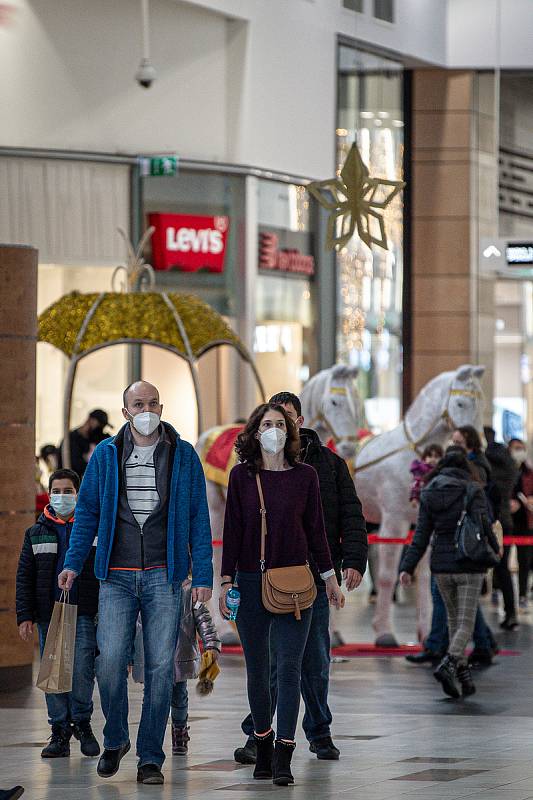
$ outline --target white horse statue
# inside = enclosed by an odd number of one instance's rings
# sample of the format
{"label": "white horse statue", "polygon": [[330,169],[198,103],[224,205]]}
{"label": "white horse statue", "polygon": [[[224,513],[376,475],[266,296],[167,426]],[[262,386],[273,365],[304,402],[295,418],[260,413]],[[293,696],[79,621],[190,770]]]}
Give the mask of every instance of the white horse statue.
{"label": "white horse statue", "polygon": [[[396,428],[370,439],[360,450],[355,459],[355,484],[367,520],[380,524],[379,533],[381,537],[405,538],[411,525],[416,521],[416,511],[409,504],[410,462],[428,443],[437,443],[443,446],[449,441],[451,432],[458,426],[472,425],[479,430],[482,425],[483,396],[479,380],[485,371],[483,366],[463,365],[456,370],[440,374],[425,386],[407,411],[403,420]],[[391,615],[392,597],[397,580],[401,546],[380,544],[378,588],[375,614],[373,623],[376,634],[376,645],[383,647],[398,646],[392,630]],[[417,583],[418,637],[422,641],[428,633],[430,624],[429,569],[427,556],[419,567]]]}
{"label": "white horse statue", "polygon": [[[356,448],[357,430],[365,426],[364,411],[355,383],[358,369],[336,365],[318,373],[304,387],[301,396],[305,425],[316,430],[324,444],[332,445],[343,458],[353,458]],[[217,627],[225,644],[238,644],[233,626],[218,613],[218,601],[220,589],[221,546],[228,479],[230,470],[237,460],[234,448],[236,438],[243,426],[235,424],[212,428],[204,432],[197,442],[196,449],[203,465],[206,476],[207,494],[214,547],[214,586],[212,606],[217,620]]]}
{"label": "white horse statue", "polygon": [[349,460],[355,456],[358,438],[357,432],[366,427],[366,422],[363,404],[355,383],[359,368],[339,364],[319,372],[306,383],[301,392],[302,414],[305,420],[305,426],[315,430],[323,444],[333,447],[342,458]]}

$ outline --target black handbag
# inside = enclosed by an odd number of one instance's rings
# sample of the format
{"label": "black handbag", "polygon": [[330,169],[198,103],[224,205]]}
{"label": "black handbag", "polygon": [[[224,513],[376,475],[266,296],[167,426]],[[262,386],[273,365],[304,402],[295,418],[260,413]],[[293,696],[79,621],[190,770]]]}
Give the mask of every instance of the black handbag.
{"label": "black handbag", "polygon": [[489,542],[485,530],[483,517],[479,513],[474,518],[469,509],[473,494],[473,487],[470,483],[466,489],[462,513],[458,521],[455,536],[455,544],[456,558],[459,562],[468,561],[479,567],[491,568],[497,565],[500,560],[499,554],[494,551]]}

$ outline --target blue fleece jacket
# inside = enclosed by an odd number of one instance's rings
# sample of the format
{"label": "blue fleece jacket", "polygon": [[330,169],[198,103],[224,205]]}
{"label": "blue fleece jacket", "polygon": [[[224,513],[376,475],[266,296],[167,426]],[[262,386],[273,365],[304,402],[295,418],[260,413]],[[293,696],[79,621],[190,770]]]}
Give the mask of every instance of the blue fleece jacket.
{"label": "blue fleece jacket", "polygon": [[[182,440],[168,423],[164,423],[176,435],[176,446],[170,485],[167,533],[167,569],[169,582],[181,582],[187,577],[189,569],[189,550],[192,562],[192,586],[211,588],[213,583],[212,544],[204,474],[200,461],[192,445]],[[102,581],[107,578],[114,537],[118,501],[119,481],[119,470],[117,449],[114,437],[102,441],[95,449],[84,475],[79,493],[74,523],[63,568],[80,573],[95,538],[98,537],[95,561],[95,576]]]}

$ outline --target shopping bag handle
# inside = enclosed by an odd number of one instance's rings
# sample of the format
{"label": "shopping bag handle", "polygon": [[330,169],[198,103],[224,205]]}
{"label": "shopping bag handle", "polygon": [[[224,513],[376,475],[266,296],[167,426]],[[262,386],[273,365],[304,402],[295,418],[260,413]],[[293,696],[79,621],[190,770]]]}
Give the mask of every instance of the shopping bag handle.
{"label": "shopping bag handle", "polygon": [[63,602],[68,604],[70,602],[69,599],[69,591],[67,590],[62,590],[59,601],[61,603]]}

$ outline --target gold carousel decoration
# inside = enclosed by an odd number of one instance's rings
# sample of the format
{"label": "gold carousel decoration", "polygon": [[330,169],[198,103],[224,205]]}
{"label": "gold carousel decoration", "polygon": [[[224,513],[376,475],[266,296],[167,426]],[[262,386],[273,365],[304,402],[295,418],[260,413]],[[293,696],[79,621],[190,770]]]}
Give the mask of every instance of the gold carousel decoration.
{"label": "gold carousel decoration", "polygon": [[169,351],[187,362],[193,383],[197,405],[198,433],[202,432],[202,405],[197,363],[201,356],[214,348],[226,345],[234,348],[251,368],[260,393],[264,398],[264,388],[251,354],[221,315],[196,296],[184,293],[155,291],[155,270],[142,257],[143,250],[155,229],[148,228],[135,251],[123,230],[118,229],[127,246],[127,264],[116,267],[112,277],[112,291],[97,293],[72,292],[62,297],[43,312],[38,318],[38,341],[47,342],[62,351],[70,360],[64,396],[63,415],[64,440],[63,463],[70,465],[69,436],[73,391],[77,368],[82,359],[99,350],[119,344],[152,345]]}

